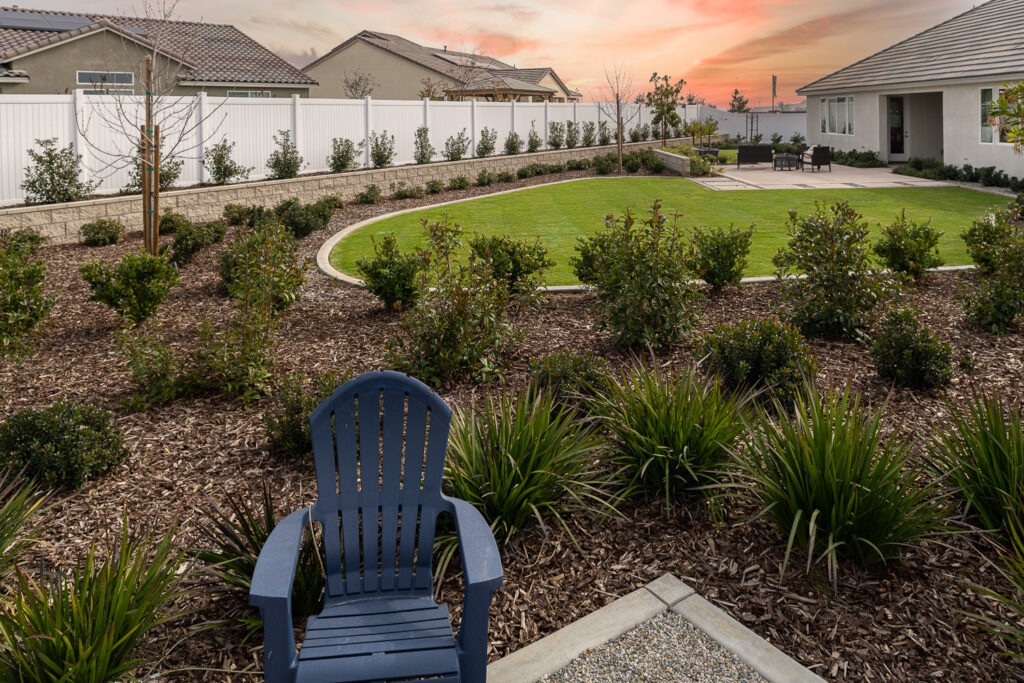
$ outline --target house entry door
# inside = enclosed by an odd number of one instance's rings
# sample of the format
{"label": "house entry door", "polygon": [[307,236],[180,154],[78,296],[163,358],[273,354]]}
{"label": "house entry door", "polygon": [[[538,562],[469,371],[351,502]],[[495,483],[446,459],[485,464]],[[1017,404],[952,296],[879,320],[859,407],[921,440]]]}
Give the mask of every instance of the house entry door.
{"label": "house entry door", "polygon": [[906,125],[906,102],[904,96],[888,96],[888,103],[889,152],[888,157],[889,161],[906,161],[908,157],[909,137],[909,131]]}

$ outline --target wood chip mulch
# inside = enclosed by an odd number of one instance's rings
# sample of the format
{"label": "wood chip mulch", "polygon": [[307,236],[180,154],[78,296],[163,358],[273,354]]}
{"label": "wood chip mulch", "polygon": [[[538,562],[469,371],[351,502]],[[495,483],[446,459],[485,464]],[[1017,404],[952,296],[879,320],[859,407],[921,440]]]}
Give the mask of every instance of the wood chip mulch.
{"label": "wood chip mulch", "polygon": [[[720,523],[691,506],[676,506],[669,516],[657,502],[636,501],[601,524],[568,515],[575,540],[553,528],[526,533],[503,549],[506,582],[491,607],[491,658],[502,657],[670,571],[798,661],[826,678],[887,681],[1024,679],[1024,671],[1001,654],[1002,642],[963,614],[979,612],[1008,619],[995,603],[968,587],[981,584],[1007,594],[1011,589],[991,564],[997,552],[977,534],[959,534],[914,550],[902,564],[863,570],[844,566],[836,592],[818,570],[805,575],[802,560],[793,561],[781,579],[782,543],[765,521],[745,522],[755,511],[738,506]],[[250,496],[264,478],[271,480],[281,512],[311,503],[316,493],[311,463],[283,460],[268,454],[261,413],[274,405],[271,397],[246,407],[217,397],[182,400],[140,413],[127,413],[119,406],[133,388],[117,345],[118,320],[104,305],[87,301],[89,290],[76,271],[94,257],[110,262],[141,245],[137,235],[121,245],[91,249],[77,245],[44,248],[48,288],[59,296],[31,355],[21,363],[0,362],[0,418],[62,398],[93,403],[114,411],[132,455],[111,473],[73,493],[59,492],[39,522],[44,541],[25,564],[64,567],[119,529],[122,516],[160,531],[178,521],[180,544],[195,543],[198,508],[207,496],[220,503],[232,496]],[[884,406],[890,436],[922,440],[948,417],[947,401],[960,404],[975,390],[997,391],[1010,400],[1024,399],[1024,329],[997,337],[967,326],[959,309],[958,292],[972,274],[933,274],[911,294],[933,331],[975,362],[973,375],[960,370],[945,391],[915,392],[892,387],[875,375],[866,349],[853,343],[813,341],[822,386],[838,386],[849,380],[871,406]],[[278,334],[277,371],[369,370],[381,367],[384,344],[396,322],[370,295],[322,276],[313,267],[298,301],[283,314]],[[189,615],[171,624],[152,646],[162,679],[247,682],[262,670],[260,637],[244,643],[233,629],[199,630],[229,606],[205,591],[190,596]],[[523,320],[529,332],[512,359],[505,383],[514,388],[526,382],[529,360],[564,349],[593,350],[617,362],[629,361],[596,329],[587,294],[559,294]],[[182,269],[182,279],[154,320],[175,346],[191,347],[200,320],[226,321],[234,306],[221,290],[216,262],[225,245],[214,245]],[[776,286],[763,283],[713,296],[703,305],[702,330],[726,321],[773,314],[778,303]],[[304,239],[302,249],[311,258],[326,238],[344,226],[373,215],[435,201],[429,198],[368,206],[349,205],[337,212],[328,228]],[[443,388],[439,393],[454,406],[465,406],[499,388],[466,384]],[[442,594],[458,616],[459,576],[453,572]],[[694,352],[685,346],[658,358],[659,362],[693,362]],[[474,187],[458,196],[487,192]],[[516,184],[551,181],[551,176]]]}

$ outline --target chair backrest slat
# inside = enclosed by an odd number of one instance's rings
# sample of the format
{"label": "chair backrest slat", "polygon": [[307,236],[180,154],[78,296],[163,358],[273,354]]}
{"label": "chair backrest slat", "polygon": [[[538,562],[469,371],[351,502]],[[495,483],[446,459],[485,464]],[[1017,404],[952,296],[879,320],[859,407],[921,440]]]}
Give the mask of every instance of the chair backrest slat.
{"label": "chair backrest slat", "polygon": [[[336,409],[336,451],[330,454],[336,464],[338,496],[335,514],[344,510],[347,503],[351,508],[358,494],[358,464],[355,455],[357,451],[356,408],[354,397],[349,397],[346,401],[339,400]],[[353,560],[345,563],[346,592],[356,592],[360,591],[359,532],[359,522],[357,514],[342,514],[341,519],[341,531],[345,556]],[[314,450],[315,457],[320,458],[319,454]]]}
{"label": "chair backrest slat", "polygon": [[401,494],[401,520],[403,531],[401,535],[399,553],[398,590],[406,590],[412,588],[416,543],[420,514],[420,495],[424,472],[424,449],[426,436],[428,413],[426,406],[419,402],[409,401],[407,420],[407,431],[403,488]]}
{"label": "chair backrest slat", "polygon": [[381,463],[381,590],[393,590],[395,586],[398,536],[398,508],[401,480],[405,423],[405,395],[396,391],[387,391],[383,398],[383,412]]}

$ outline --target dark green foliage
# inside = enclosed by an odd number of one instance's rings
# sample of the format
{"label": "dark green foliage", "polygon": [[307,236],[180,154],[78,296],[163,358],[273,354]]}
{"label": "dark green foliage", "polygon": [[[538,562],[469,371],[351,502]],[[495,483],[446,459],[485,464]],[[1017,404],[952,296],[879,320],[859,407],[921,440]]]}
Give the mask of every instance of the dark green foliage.
{"label": "dark green foliage", "polygon": [[71,143],[63,148],[57,148],[57,138],[37,139],[34,143],[41,149],[29,149],[30,164],[24,169],[25,177],[20,187],[24,190],[26,204],[45,204],[76,201],[84,198],[96,188],[98,184],[81,180],[81,155],[75,154]]}
{"label": "dark green foliage", "polygon": [[308,383],[302,376],[292,373],[286,375],[277,381],[275,392],[280,405],[275,409],[265,411],[263,416],[266,435],[273,452],[283,456],[294,458],[310,458],[312,454],[312,447],[309,422],[309,417],[313,410],[337,388],[351,378],[351,373],[336,374],[332,372],[314,374],[309,380],[309,390],[304,386]]}
{"label": "dark green foliage", "polygon": [[276,149],[269,155],[266,165],[270,172],[268,176],[269,179],[284,179],[296,177],[303,166],[303,159],[292,140],[290,131],[284,130],[279,130],[278,135],[272,136]]}
{"label": "dark green foliage", "polygon": [[930,220],[920,224],[906,218],[904,209],[891,225],[882,227],[881,236],[874,246],[875,253],[881,257],[886,267],[893,271],[910,276],[915,280],[920,279],[927,270],[941,266],[944,262],[938,251],[937,245],[943,233],[930,226]]}
{"label": "dark green foliage", "polygon": [[88,246],[104,246],[118,243],[125,236],[125,225],[116,219],[99,218],[82,225],[80,230],[83,242]]}
{"label": "dark green foliage", "polygon": [[582,130],[581,143],[582,147],[589,147],[594,146],[597,142],[597,124],[592,121],[587,121],[582,124],[581,129]]}
{"label": "dark green foliage", "polygon": [[159,222],[159,232],[163,235],[168,235],[176,233],[179,230],[191,225],[187,217],[182,214],[171,211],[166,211],[161,214]]}
{"label": "dark green foliage", "polygon": [[[815,213],[799,220],[794,210],[790,211],[789,240],[773,259],[784,299],[793,306],[789,317],[805,336],[856,338],[873,323],[883,305],[896,298],[899,293],[898,283],[890,277],[875,270],[871,264],[867,225],[861,216],[845,202],[839,202],[830,208],[817,203]],[[804,278],[792,277],[802,272]]]}
{"label": "dark green foliage", "polygon": [[639,153],[634,151],[624,155],[622,163],[624,171],[628,173],[637,173],[643,166],[643,161]]}
{"label": "dark green foliage", "polygon": [[565,124],[565,147],[569,149],[575,148],[579,144],[580,134],[579,128],[575,122],[571,121],[567,121]]}
{"label": "dark green foliage", "polygon": [[643,140],[641,128],[639,123],[628,131],[629,142],[634,143],[640,142]]}
{"label": "dark green foliage", "polygon": [[1012,329],[1017,318],[1024,315],[1024,235],[987,252],[992,271],[980,275],[976,287],[965,296],[964,307],[968,320],[974,324],[988,329],[995,334],[1001,334]]}
{"label": "dark green foliage", "polygon": [[396,153],[394,135],[389,135],[385,129],[382,133],[371,132],[370,137],[370,160],[373,168],[383,168],[391,165]]}
{"label": "dark green foliage", "polygon": [[[41,526],[35,526],[31,529],[27,528],[32,519],[44,509],[44,496],[40,495],[36,484],[30,480],[24,479],[21,474],[9,469],[0,472],[0,579],[5,587],[12,585],[9,581],[25,550],[36,543],[42,531]],[[6,589],[0,595],[0,603],[6,598]]]}
{"label": "dark green foliage", "polygon": [[598,145],[605,146],[611,144],[613,137],[607,121],[601,121],[598,127]]}
{"label": "dark green foliage", "polygon": [[720,227],[694,227],[692,240],[693,248],[693,262],[694,272],[712,287],[718,289],[728,285],[739,285],[744,270],[754,228],[743,229],[730,225],[728,229]]}
{"label": "dark green foliage", "polygon": [[169,291],[179,280],[177,269],[163,256],[154,256],[144,251],[126,254],[113,268],[97,260],[79,267],[80,274],[90,286],[93,292],[89,300],[103,303],[111,308],[129,324],[137,324],[153,315],[166,298]]}
{"label": "dark green foliage", "polygon": [[38,246],[45,240],[40,234],[30,229],[12,230],[0,227],[0,358],[16,357],[28,350],[27,337],[45,317],[53,306],[55,298],[45,294],[45,283],[46,265],[44,260],[34,258]]}
{"label": "dark green foliage", "polygon": [[414,307],[419,293],[417,277],[422,266],[421,257],[417,253],[401,254],[398,247],[396,234],[392,232],[385,235],[379,245],[372,239],[374,250],[374,259],[362,258],[356,261],[356,268],[363,280],[365,288],[381,300],[387,310],[401,310]]}
{"label": "dark green foliage", "polygon": [[1024,630],[1019,625],[1024,619],[1024,606],[1019,597],[1024,594],[1024,536],[1016,530],[1009,542],[1009,549],[1000,553],[1001,566],[996,563],[996,568],[1005,580],[1014,587],[1014,594],[1000,594],[988,589],[976,586],[971,587],[986,597],[994,599],[1004,610],[1012,615],[1011,619],[1005,622],[984,614],[974,614],[968,615],[980,622],[984,629],[999,636],[1010,650],[1005,654],[1017,660],[1024,658]]}
{"label": "dark green foliage", "polygon": [[604,232],[578,239],[577,252],[571,263],[579,280],[593,287],[597,296],[596,307],[600,328],[610,330],[616,343],[623,346],[642,346],[663,347],[677,342],[693,323],[700,295],[696,287],[689,281],[690,265],[688,243],[685,233],[674,224],[670,225],[660,209],[660,203],[655,202],[647,218],[638,222],[629,210],[618,219],[611,215],[606,216]]}
{"label": "dark green foliage", "polygon": [[960,167],[953,165],[947,165],[935,159],[914,157],[908,160],[907,164],[893,169],[894,173],[937,180],[979,183],[983,185],[1009,188],[1015,192],[1021,192],[1024,188],[1024,181],[993,166],[983,167],[974,167],[968,163]]}
{"label": "dark green foliage", "polygon": [[564,351],[529,362],[534,383],[550,392],[556,403],[579,403],[583,400],[588,400],[607,389],[610,379],[609,366],[608,361],[591,351],[577,353],[570,351]]}
{"label": "dark green foliage", "polygon": [[642,163],[645,169],[652,174],[660,174],[665,170],[666,166],[665,162],[652,150],[643,150],[640,154]]}
{"label": "dark green foliage", "polygon": [[78,683],[100,683],[129,680],[149,662],[143,646],[149,634],[177,617],[171,606],[182,594],[180,568],[184,554],[173,543],[174,528],[158,540],[147,534],[131,533],[126,516],[120,538],[100,551],[92,544],[84,561],[76,564],[69,577],[51,569],[38,581],[19,571],[15,598],[9,609],[0,611],[0,680],[28,683],[71,681]]}
{"label": "dark green foliage", "polygon": [[497,131],[484,126],[481,130],[479,139],[476,145],[476,156],[481,158],[493,154],[496,145]]}
{"label": "dark green foliage", "polygon": [[357,194],[356,201],[362,204],[379,204],[383,199],[383,193],[380,187],[375,184],[370,184],[361,192]]}
{"label": "dark green foliage", "polygon": [[599,437],[580,420],[572,407],[555,404],[551,394],[531,385],[517,395],[489,399],[478,412],[456,413],[452,426],[444,475],[445,488],[454,496],[469,502],[480,510],[500,543],[505,543],[536,522],[554,519],[570,533],[562,516],[565,511],[576,510],[593,513],[611,509],[606,488],[607,477],[598,464],[603,445]]}
{"label": "dark green foliage", "polygon": [[337,173],[358,168],[358,163],[356,159],[357,147],[351,140],[344,138],[333,138],[331,152],[327,159],[328,166],[331,171]]}
{"label": "dark green foliage", "polygon": [[852,167],[865,168],[883,168],[888,166],[887,162],[880,159],[874,150],[857,150],[845,151],[832,149],[831,152],[831,158],[834,163]]}
{"label": "dark green foliage", "polygon": [[460,175],[461,176],[456,176],[450,179],[447,185],[447,190],[461,190],[468,189],[471,185],[470,179],[468,177]]}
{"label": "dark green foliage", "polygon": [[507,183],[512,182],[516,179],[516,175],[509,171],[502,171],[497,174],[496,178],[498,182]]}
{"label": "dark green foliage", "polygon": [[762,392],[768,397],[774,396],[784,405],[791,403],[805,381],[813,378],[817,369],[808,347],[798,330],[776,319],[751,318],[735,324],[721,324],[703,337],[701,351],[708,371],[714,374],[729,388]]}
{"label": "dark green foliage", "polygon": [[521,137],[514,131],[510,131],[504,143],[504,153],[507,155],[515,155],[522,152],[524,143]]}
{"label": "dark green foliage", "polygon": [[133,395],[124,402],[124,408],[133,411],[144,411],[155,405],[164,405],[185,393],[185,388],[178,379],[182,372],[183,361],[175,355],[171,347],[155,334],[136,334],[126,331],[120,338],[120,349],[126,358],[135,388]]}
{"label": "dark green foliage", "polygon": [[522,303],[535,302],[537,289],[543,285],[543,270],[554,266],[555,262],[548,257],[548,251],[542,244],[539,238],[533,243],[516,239],[508,235],[490,235],[476,234],[469,241],[470,251],[472,255],[489,265],[491,276],[495,281],[503,283],[508,294]]}
{"label": "dark green foliage", "polygon": [[[860,397],[852,394],[848,386],[843,392],[831,391],[822,397],[811,384],[805,396],[798,396],[790,418],[777,419],[764,412],[749,431],[748,441],[738,460],[744,496],[762,509],[787,544],[782,570],[786,568],[794,546],[807,550],[807,569],[824,558],[829,579],[836,586],[840,561],[850,559],[862,565],[898,558],[906,548],[942,531],[938,487],[934,480],[925,476],[905,444],[894,439],[882,440],[881,410],[875,412],[861,406]],[[777,405],[777,414],[785,414],[785,406]]]}
{"label": "dark green foliage", "polygon": [[254,207],[250,207],[238,204],[226,204],[222,213],[223,218],[227,221],[228,225],[237,226],[245,224],[253,214]]}
{"label": "dark green foliage", "polygon": [[26,408],[10,416],[0,427],[0,466],[15,472],[24,470],[24,475],[46,488],[62,486],[78,490],[88,479],[106,472],[126,458],[129,453],[120,430],[112,424],[113,415],[108,411],[96,407],[60,400],[43,409]]}
{"label": "dark green foliage", "polygon": [[414,159],[417,164],[422,164],[429,163],[432,159],[436,151],[430,143],[429,130],[427,126],[420,126],[415,130],[414,149]]}
{"label": "dark green foliage", "polygon": [[550,121],[548,125],[548,133],[547,144],[552,149],[559,150],[565,143],[566,127],[564,122]]}
{"label": "dark green foliage", "polygon": [[444,191],[445,187],[444,184],[441,180],[433,179],[426,182],[425,188],[427,194],[438,194]]}
{"label": "dark green foliage", "polygon": [[[182,159],[161,159],[159,170],[159,190],[164,191],[173,189],[181,173],[184,163]],[[125,194],[142,193],[142,170],[143,164],[140,158],[136,158],[129,171],[129,181],[120,191]]]}
{"label": "dark green foliage", "polygon": [[466,133],[464,128],[458,135],[449,137],[446,141],[444,150],[442,154],[447,161],[457,161],[462,159],[468,154],[471,142]]}
{"label": "dark green foliage", "polygon": [[601,175],[605,175],[613,173],[617,168],[617,158],[611,154],[605,155],[598,155],[594,157],[593,165],[596,172]]}
{"label": "dark green foliage", "polygon": [[651,126],[647,123],[645,123],[640,127],[640,131],[641,139],[644,141],[652,139],[653,133]]}
{"label": "dark green foliage", "polygon": [[566,162],[566,170],[584,170],[590,168],[592,164],[591,160],[587,158],[583,158],[581,159],[571,159]]}
{"label": "dark green foliage", "polygon": [[531,121],[531,128],[527,138],[527,153],[533,153],[539,151],[543,144],[543,138],[538,134]]}
{"label": "dark green foliage", "polygon": [[298,244],[290,230],[280,223],[270,221],[258,223],[255,227],[237,229],[235,237],[221,257],[220,273],[230,295],[241,301],[258,305],[267,304],[279,310],[287,307],[299,298],[300,290],[308,264],[298,255]]}
{"label": "dark green foliage", "polygon": [[731,450],[744,428],[743,416],[748,398],[725,391],[717,381],[704,379],[689,367],[677,376],[670,376],[657,367],[644,364],[631,367],[620,380],[611,381],[595,400],[594,410],[613,440],[612,462],[625,489],[624,498],[646,492],[663,496],[666,508],[670,510],[674,501],[685,492],[708,493],[704,488],[721,483]]}
{"label": "dark green foliage", "polygon": [[422,186],[407,186],[403,180],[396,183],[392,183],[390,187],[392,193],[391,198],[396,200],[407,199],[418,199],[424,197],[426,193]]}
{"label": "dark green foliage", "polygon": [[478,174],[476,180],[476,184],[479,186],[490,186],[498,179],[494,173],[483,168]]}
{"label": "dark green foliage", "polygon": [[876,369],[882,378],[889,379],[903,386],[914,388],[924,388],[948,384],[952,378],[952,348],[948,343],[940,342],[918,318],[911,309],[889,311],[881,319],[879,328],[874,337],[870,350]]}
{"label": "dark green foliage", "polygon": [[234,142],[229,143],[226,139],[222,139],[220,143],[216,143],[204,151],[203,165],[213,184],[223,184],[237,180],[247,180],[253,168],[243,166],[231,158],[232,152],[235,146]]}
{"label": "dark green foliage", "polygon": [[974,221],[961,235],[972,259],[982,272],[991,273],[996,270],[998,253],[1002,247],[1016,241],[1024,241],[1024,231],[1015,220],[1013,211],[1000,209]]}
{"label": "dark green foliage", "polygon": [[188,262],[201,250],[211,245],[222,241],[227,231],[227,223],[221,220],[203,224],[189,224],[175,232],[169,259],[171,263],[179,267],[179,268]]}

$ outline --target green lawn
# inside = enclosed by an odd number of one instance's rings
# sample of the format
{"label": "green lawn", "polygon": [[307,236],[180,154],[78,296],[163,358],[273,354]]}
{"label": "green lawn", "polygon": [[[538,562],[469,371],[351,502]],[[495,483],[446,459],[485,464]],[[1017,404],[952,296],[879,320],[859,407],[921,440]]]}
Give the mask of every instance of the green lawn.
{"label": "green lawn", "polygon": [[830,203],[845,199],[867,219],[875,232],[880,221],[889,222],[905,207],[909,218],[921,221],[931,219],[933,225],[944,232],[939,248],[948,265],[966,264],[970,262],[959,234],[976,217],[991,208],[1007,203],[1002,197],[961,188],[931,188],[711,191],[679,177],[640,177],[628,179],[594,179],[529,189],[509,194],[480,198],[385,219],[366,226],[339,242],[331,253],[330,262],[341,271],[356,276],[355,260],[372,252],[371,238],[395,232],[404,251],[423,244],[420,219],[436,220],[446,213],[467,232],[504,233],[531,240],[540,236],[558,265],[547,273],[547,284],[572,284],[576,282],[568,263],[574,252],[577,237],[602,230],[605,213],[620,213],[629,206],[637,213],[647,212],[654,200],[661,199],[666,215],[678,211],[681,225],[756,225],[746,275],[772,275],[771,257],[784,242],[789,209],[795,209],[802,214],[813,210],[815,201]]}

